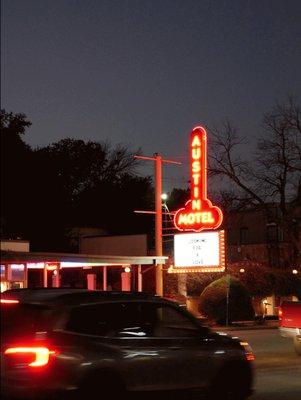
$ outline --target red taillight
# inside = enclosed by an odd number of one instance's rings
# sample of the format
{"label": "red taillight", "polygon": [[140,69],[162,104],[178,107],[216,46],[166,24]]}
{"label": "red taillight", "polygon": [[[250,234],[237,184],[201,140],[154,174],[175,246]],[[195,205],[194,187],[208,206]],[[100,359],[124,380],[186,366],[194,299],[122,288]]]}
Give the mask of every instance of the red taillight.
{"label": "red taillight", "polygon": [[246,359],[249,361],[254,361],[255,359],[255,358],[254,354],[246,354]]}
{"label": "red taillight", "polygon": [[48,364],[50,359],[50,356],[55,354],[55,351],[50,350],[46,347],[33,347],[30,346],[26,347],[15,347],[7,348],[4,352],[5,355],[14,357],[15,356],[19,357],[20,356],[33,356],[33,360],[27,364],[30,367],[40,367],[44,366]]}
{"label": "red taillight", "polygon": [[4,298],[0,299],[0,303],[3,304],[18,304],[19,302],[19,300],[11,299],[2,299]]}

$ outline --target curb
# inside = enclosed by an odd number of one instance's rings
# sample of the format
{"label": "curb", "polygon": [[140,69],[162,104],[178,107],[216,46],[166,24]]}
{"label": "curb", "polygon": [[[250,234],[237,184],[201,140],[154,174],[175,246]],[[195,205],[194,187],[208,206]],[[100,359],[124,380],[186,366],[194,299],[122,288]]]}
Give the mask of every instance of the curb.
{"label": "curb", "polygon": [[214,326],[209,328],[215,331],[235,331],[254,330],[263,330],[270,329],[268,330],[274,329],[278,329],[278,326],[255,326],[235,327],[217,326],[219,327]]}
{"label": "curb", "polygon": [[248,324],[240,325],[222,326],[218,326],[216,325],[210,326],[208,327],[215,331],[223,330],[228,331],[247,330],[254,330],[273,329],[278,329],[279,325],[279,324],[278,320],[277,323],[261,324]]}

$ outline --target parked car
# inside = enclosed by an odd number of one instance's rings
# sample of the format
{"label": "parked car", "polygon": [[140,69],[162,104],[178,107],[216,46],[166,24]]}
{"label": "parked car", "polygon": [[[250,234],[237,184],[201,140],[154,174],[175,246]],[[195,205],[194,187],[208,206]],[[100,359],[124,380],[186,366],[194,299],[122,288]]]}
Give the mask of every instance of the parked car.
{"label": "parked car", "polygon": [[286,337],[292,338],[293,340],[296,353],[301,356],[301,301],[284,301],[281,305],[279,312],[279,319],[280,323],[279,328],[281,336]]}
{"label": "parked car", "polygon": [[215,333],[200,324],[196,318],[175,303],[151,294],[126,292],[104,292],[73,289],[18,289],[4,292],[1,299],[1,329],[2,333],[1,356],[1,385],[2,395],[30,399],[62,394],[64,400],[68,394],[80,399],[88,397],[96,398],[98,395],[129,394],[136,392],[197,391],[215,399],[245,399],[251,392],[253,354],[248,344],[221,334]]}

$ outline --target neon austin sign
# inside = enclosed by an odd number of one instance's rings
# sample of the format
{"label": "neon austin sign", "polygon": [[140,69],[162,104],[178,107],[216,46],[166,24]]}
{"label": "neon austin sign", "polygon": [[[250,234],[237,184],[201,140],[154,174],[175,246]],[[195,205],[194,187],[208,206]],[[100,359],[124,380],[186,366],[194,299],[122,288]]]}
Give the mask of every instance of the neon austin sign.
{"label": "neon austin sign", "polygon": [[221,225],[223,218],[222,211],[217,207],[212,205],[211,201],[207,197],[207,137],[206,130],[202,127],[195,127],[191,133],[189,152],[190,150],[191,166],[191,199],[181,208],[175,213],[174,220],[175,227],[180,231],[190,231],[199,232],[203,230],[217,229]]}

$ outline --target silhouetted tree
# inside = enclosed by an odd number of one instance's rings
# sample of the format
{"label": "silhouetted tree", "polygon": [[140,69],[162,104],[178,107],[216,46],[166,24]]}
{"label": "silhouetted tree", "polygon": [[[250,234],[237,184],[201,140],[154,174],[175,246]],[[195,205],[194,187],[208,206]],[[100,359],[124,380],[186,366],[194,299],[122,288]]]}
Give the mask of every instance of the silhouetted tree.
{"label": "silhouetted tree", "polygon": [[[150,198],[151,182],[149,178],[139,177],[136,173],[137,162],[129,149],[118,144],[114,149],[107,143],[78,140],[67,138],[45,147],[36,149],[34,153],[35,162],[37,166],[33,179],[39,182],[39,193],[44,202],[35,199],[35,213],[38,213],[36,232],[47,226],[47,234],[53,239],[49,241],[48,250],[61,249],[67,250],[66,231],[74,227],[99,227],[104,229],[109,233],[131,233],[148,229],[145,219],[135,215],[133,211],[141,203],[147,203]],[[38,235],[33,243],[35,247],[40,248],[42,244]]]}
{"label": "silhouetted tree", "polygon": [[153,221],[147,217],[134,214],[134,209],[152,209],[153,193],[151,178],[138,176],[136,169],[138,161],[133,157],[134,153],[124,146],[118,145],[113,148],[110,144],[68,138],[52,144],[32,150],[21,138],[31,124],[25,115],[9,113],[1,110],[1,161],[2,207],[1,211],[2,235],[11,238],[21,237],[30,240],[32,250],[57,251],[68,251],[68,231],[74,227],[97,227],[106,229],[109,234],[148,232]]}
{"label": "silhouetted tree", "polygon": [[24,142],[22,137],[31,123],[24,114],[14,114],[1,109],[0,114],[1,146],[1,235],[10,238],[15,238],[24,234],[26,229],[28,210],[28,181],[30,180],[31,166],[30,162],[31,156],[31,148]]}

